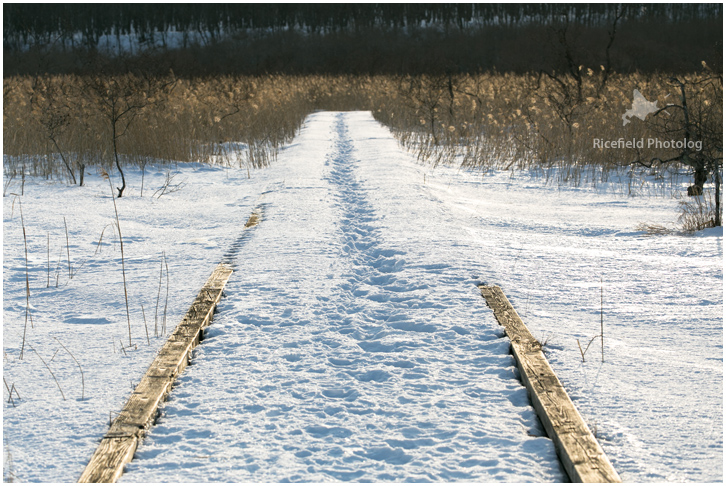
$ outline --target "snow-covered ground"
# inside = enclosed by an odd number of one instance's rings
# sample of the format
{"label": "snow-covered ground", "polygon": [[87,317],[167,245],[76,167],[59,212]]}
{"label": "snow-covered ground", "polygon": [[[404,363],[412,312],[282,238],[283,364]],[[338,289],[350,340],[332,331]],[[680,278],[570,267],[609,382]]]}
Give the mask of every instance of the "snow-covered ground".
{"label": "snow-covered ground", "polygon": [[[500,284],[535,336],[543,339],[550,362],[624,481],[723,481],[723,241],[721,235],[648,237],[634,230],[638,223],[669,224],[677,217],[677,202],[667,198],[626,197],[601,189],[551,187],[510,173],[482,174],[418,165],[367,112],[312,114],[294,143],[284,149],[272,167],[247,175],[247,170],[186,166],[176,168],[187,186],[156,200],[149,195],[165,180],[163,169],[146,172],[144,198],[139,197],[140,171],[128,174],[132,192],[117,201],[124,243],[134,350],[120,351],[128,339],[119,247],[107,228],[101,252],[94,253],[102,229],[115,220],[108,182],[93,174],[84,189],[30,180],[21,199],[28,242],[30,302],[34,328],[28,323],[26,339],[50,366],[66,397],[64,401],[50,373],[26,343],[25,360],[19,361],[26,312],[25,253],[17,198],[3,198],[3,375],[9,386],[15,385],[21,397],[3,407],[4,477],[30,481],[75,481],[108,425],[109,413],[118,412],[164,339],[154,337],[154,316],[164,308],[166,276],[159,296],[160,258],[165,251],[169,265],[168,332],[177,324],[215,264],[224,259],[236,266],[215,321],[122,481],[270,482],[287,481],[562,481],[566,479],[520,384],[507,341],[476,288],[478,282]],[[578,346],[600,333],[601,293],[605,335],[604,364],[598,339],[589,347],[584,364]],[[241,228],[254,208],[263,212],[263,222],[246,232]],[[74,277],[69,280],[63,218],[67,220]],[[72,351],[84,370],[85,400],[81,400],[81,376],[77,365],[56,339]],[[145,310],[151,345],[147,344],[141,305]],[[50,241],[50,288],[47,284],[48,237]]]}

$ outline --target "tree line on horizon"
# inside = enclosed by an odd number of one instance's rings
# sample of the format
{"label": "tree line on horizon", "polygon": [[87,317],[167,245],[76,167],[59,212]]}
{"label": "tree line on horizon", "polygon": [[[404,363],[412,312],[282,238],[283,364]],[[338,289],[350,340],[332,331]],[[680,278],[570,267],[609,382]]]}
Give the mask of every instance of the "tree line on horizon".
{"label": "tree line on horizon", "polygon": [[[130,63],[153,74],[166,74],[171,69],[179,76],[294,74],[336,74],[353,75],[447,73],[569,71],[568,57],[593,70],[608,62],[618,72],[661,72],[684,73],[699,70],[703,60],[718,70],[721,63],[723,29],[722,4],[689,4],[627,5],[605,4],[394,4],[213,4],[209,5],[175,4],[90,5],[78,4],[4,4],[4,76],[49,74],[128,73]],[[137,49],[115,50],[107,46],[127,44],[132,37]],[[172,32],[176,32],[176,43],[165,45]],[[602,56],[608,46],[610,61]]]}
{"label": "tree line on horizon", "polygon": [[296,29],[310,33],[325,33],[374,28],[395,29],[404,27],[439,26],[463,29],[469,26],[494,25],[518,26],[525,25],[548,25],[565,19],[591,27],[604,25],[619,10],[625,9],[625,19],[677,23],[722,16],[722,4],[632,4],[624,6],[616,4],[310,4],[31,4],[4,4],[4,49],[21,49],[30,44],[42,44],[66,40],[73,42],[80,35],[79,44],[91,48],[97,46],[100,37],[106,35],[133,35],[141,37],[172,30],[179,32],[204,31],[214,39],[246,29]]}

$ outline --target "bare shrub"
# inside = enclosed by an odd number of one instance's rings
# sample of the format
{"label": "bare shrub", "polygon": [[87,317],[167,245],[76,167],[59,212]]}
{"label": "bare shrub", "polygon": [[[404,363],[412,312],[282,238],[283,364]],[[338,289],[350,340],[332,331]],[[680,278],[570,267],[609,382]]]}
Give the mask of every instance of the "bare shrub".
{"label": "bare shrub", "polygon": [[152,198],[153,197],[161,198],[164,194],[170,194],[178,191],[182,189],[187,183],[184,181],[175,182],[174,180],[179,173],[173,174],[172,175],[170,170],[167,170],[164,182],[160,188],[152,194]]}
{"label": "bare shrub", "polygon": [[682,230],[686,233],[690,233],[717,226],[716,222],[717,208],[715,204],[714,197],[710,191],[706,191],[706,193],[700,196],[691,197],[686,200],[682,200],[679,204],[681,212],[678,221],[682,226]]}

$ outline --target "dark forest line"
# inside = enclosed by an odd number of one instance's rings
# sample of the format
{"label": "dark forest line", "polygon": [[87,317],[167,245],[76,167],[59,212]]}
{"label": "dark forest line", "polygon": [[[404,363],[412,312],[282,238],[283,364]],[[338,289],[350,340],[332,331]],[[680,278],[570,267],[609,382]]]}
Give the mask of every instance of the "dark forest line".
{"label": "dark forest line", "polygon": [[612,69],[618,72],[662,72],[683,73],[698,70],[703,60],[720,71],[722,52],[722,22],[720,18],[684,22],[678,25],[678,36],[658,22],[628,22],[618,26],[610,51],[605,52],[611,35],[609,27],[562,26],[558,28],[536,25],[516,27],[498,26],[466,32],[442,32],[435,29],[417,29],[410,33],[372,29],[324,34],[308,34],[297,32],[279,32],[263,34],[242,34],[205,45],[195,43],[185,48],[169,49],[157,48],[120,56],[93,49],[37,48],[22,52],[4,52],[4,76],[34,74],[86,74],[100,71],[109,74],[139,69],[153,73],[168,73],[170,68],[179,76],[189,77],[232,74],[252,75],[273,74],[353,74],[357,75],[446,73],[473,73],[491,71],[519,73],[545,71],[567,72],[570,62],[596,69],[610,61]]}
{"label": "dark forest line", "polygon": [[309,33],[332,32],[374,27],[389,29],[436,25],[462,29],[471,25],[548,25],[566,19],[586,26],[602,26],[615,15],[622,12],[626,20],[653,21],[672,23],[717,17],[722,15],[722,4],[545,4],[410,4],[114,4],[4,4],[4,47],[8,49],[30,43],[48,43],[59,37],[69,38],[77,33],[81,35],[80,44],[90,48],[96,46],[101,35],[126,34],[144,35],[171,30],[180,31],[204,31],[216,38],[245,29],[299,29]]}
{"label": "dark forest line", "polygon": [[[694,72],[705,61],[720,70],[723,32],[721,4],[597,5],[461,4],[439,5],[390,4],[342,5],[103,5],[83,5],[5,4],[4,9],[4,75],[121,73],[136,69],[163,74],[171,69],[179,76],[189,77],[228,74],[254,75],[269,74],[397,74],[446,73],[568,71],[573,63],[596,69],[603,64],[618,72]],[[121,33],[131,34],[141,48],[118,54],[105,48],[99,37],[113,33],[120,42]],[[174,48],[159,45],[159,33],[172,30],[186,32],[182,46]]]}

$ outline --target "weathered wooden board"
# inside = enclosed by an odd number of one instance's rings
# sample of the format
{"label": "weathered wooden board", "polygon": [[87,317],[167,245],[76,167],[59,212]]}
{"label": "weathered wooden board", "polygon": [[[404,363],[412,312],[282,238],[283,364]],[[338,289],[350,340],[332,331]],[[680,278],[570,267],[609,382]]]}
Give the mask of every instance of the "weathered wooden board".
{"label": "weathered wooden board", "polygon": [[158,407],[168,394],[176,377],[182,372],[190,360],[192,351],[200,341],[204,328],[210,324],[216,306],[221,298],[224,287],[232,273],[232,269],[224,264],[219,264],[205,284],[182,320],[177,326],[152,363],[120,413],[113,422],[85,469],[78,482],[115,482],[121,475],[126,464],[131,461],[139,441],[145,434],[156,418]]}
{"label": "weathered wooden board", "polygon": [[123,472],[123,466],[131,461],[136,450],[139,438],[134,435],[124,437],[104,437],[101,442],[90,463],[79,480],[79,482],[90,483],[112,483],[117,481]]}
{"label": "weathered wooden board", "polygon": [[519,368],[522,379],[535,409],[549,436],[553,440],[559,457],[572,482],[600,483],[605,482],[621,482],[619,477],[567,394],[542,352],[542,346],[532,335],[499,287],[480,285],[480,290],[488,305],[492,309],[497,320],[504,328],[511,341],[511,349]]}

